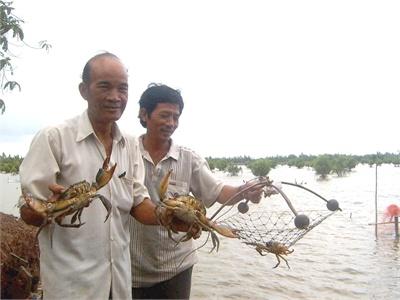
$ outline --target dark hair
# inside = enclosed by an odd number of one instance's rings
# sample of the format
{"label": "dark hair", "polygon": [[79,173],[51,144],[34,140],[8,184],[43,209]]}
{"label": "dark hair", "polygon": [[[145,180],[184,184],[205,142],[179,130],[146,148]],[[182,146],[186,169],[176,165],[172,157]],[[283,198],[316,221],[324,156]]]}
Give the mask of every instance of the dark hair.
{"label": "dark hair", "polygon": [[90,81],[90,76],[91,66],[92,62],[99,58],[104,57],[112,57],[119,60],[119,57],[112,53],[108,52],[104,52],[99,54],[98,54],[89,59],[85,65],[82,74],[82,82],[87,83],[91,82]]}
{"label": "dark hair", "polygon": [[[156,107],[158,103],[167,103],[178,104],[179,108],[179,111],[181,114],[184,107],[183,99],[179,90],[176,90],[166,85],[162,84],[151,83],[141,96],[139,102],[140,108],[145,108],[149,117]],[[140,118],[140,122],[144,128],[146,124]]]}

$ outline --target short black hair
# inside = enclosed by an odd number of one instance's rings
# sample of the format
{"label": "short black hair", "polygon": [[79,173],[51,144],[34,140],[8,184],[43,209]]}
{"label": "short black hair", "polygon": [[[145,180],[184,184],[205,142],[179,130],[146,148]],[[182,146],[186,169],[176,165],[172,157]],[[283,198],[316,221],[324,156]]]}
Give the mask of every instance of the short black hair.
{"label": "short black hair", "polygon": [[[140,108],[144,108],[149,116],[153,112],[156,107],[158,103],[170,103],[179,105],[179,111],[181,115],[184,105],[183,99],[181,95],[180,90],[174,89],[168,86],[163,84],[151,83],[141,96],[139,102]],[[140,122],[144,128],[146,124],[140,118]]]}

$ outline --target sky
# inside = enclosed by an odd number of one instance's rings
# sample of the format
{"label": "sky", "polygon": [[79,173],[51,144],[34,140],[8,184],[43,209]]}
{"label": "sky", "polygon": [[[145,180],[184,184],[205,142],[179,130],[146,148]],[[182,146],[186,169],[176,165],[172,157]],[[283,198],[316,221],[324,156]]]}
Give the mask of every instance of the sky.
{"label": "sky", "polygon": [[400,1],[337,0],[329,1],[205,0],[201,1],[153,0],[135,1],[72,0],[66,1],[42,0],[14,0],[15,14],[24,20],[25,43],[36,47],[39,41],[46,40],[53,46],[48,52],[14,44],[10,46],[13,53],[14,79],[21,84],[22,90],[3,93],[0,97],[6,101],[6,111],[0,118],[0,153],[24,156],[35,133],[44,127],[56,124],[83,112],[88,105],[80,96],[78,89],[83,66],[90,57],[103,51],[113,52],[123,60],[129,71],[129,101],[123,116],[118,123],[123,130],[137,136],[145,132],[137,119],[139,97],[150,82],[166,84],[181,91],[185,104],[178,128],[173,136],[175,142],[190,148],[205,157],[230,157],[247,155],[253,158],[294,154],[337,154],[361,155],[379,152],[400,153],[399,115],[400,89]]}

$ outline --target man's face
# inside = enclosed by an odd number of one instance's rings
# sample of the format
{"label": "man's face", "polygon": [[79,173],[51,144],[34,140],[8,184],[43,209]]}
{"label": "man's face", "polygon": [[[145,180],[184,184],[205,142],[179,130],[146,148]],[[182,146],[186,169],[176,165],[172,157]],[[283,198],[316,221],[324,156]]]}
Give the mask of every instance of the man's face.
{"label": "man's face", "polygon": [[122,63],[118,59],[111,57],[102,57],[93,61],[91,65],[90,76],[90,82],[83,84],[81,92],[82,96],[88,101],[88,110],[90,119],[95,122],[102,123],[107,123],[117,121],[122,115],[127,103],[128,97],[128,78],[126,70]]}
{"label": "man's face", "polygon": [[162,140],[164,141],[169,140],[172,135],[179,124],[180,113],[178,104],[164,103],[158,103],[156,107],[149,117],[146,112],[145,117],[145,121],[147,125],[147,134]]}

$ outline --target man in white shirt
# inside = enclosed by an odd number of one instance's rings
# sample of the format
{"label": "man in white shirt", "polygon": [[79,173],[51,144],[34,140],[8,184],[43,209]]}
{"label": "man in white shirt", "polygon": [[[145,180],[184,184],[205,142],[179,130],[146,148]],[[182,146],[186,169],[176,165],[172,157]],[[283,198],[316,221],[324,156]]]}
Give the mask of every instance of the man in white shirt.
{"label": "man in white shirt", "polygon": [[[82,114],[59,125],[43,129],[34,137],[29,150],[20,167],[21,188],[38,199],[47,200],[51,195],[49,184],[56,191],[80,181],[94,182],[96,174],[106,157],[110,157],[110,165],[116,164],[113,178],[97,192],[107,198],[112,206],[109,218],[104,222],[107,212],[100,201],[96,200],[83,210],[81,221],[86,223],[78,228],[69,228],[51,224],[43,228],[39,236],[41,277],[44,299],[127,299],[131,299],[131,270],[130,265],[128,220],[133,219],[131,215],[144,224],[157,224],[154,207],[143,184],[144,176],[143,164],[137,141],[121,132],[116,122],[122,115],[128,100],[128,73],[122,62],[114,54],[106,52],[93,57],[85,64],[79,89],[82,96],[88,103],[88,109]],[[21,217],[28,223],[38,225],[34,212],[24,204],[21,208]],[[71,216],[67,216],[63,223],[69,223]]]}

